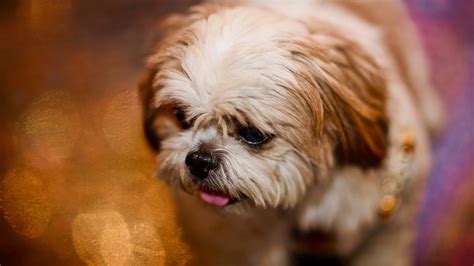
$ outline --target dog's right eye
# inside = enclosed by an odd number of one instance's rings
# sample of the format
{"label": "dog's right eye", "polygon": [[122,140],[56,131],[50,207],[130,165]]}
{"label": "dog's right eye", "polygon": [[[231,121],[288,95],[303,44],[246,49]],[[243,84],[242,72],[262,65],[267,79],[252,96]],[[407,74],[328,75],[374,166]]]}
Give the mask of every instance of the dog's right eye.
{"label": "dog's right eye", "polygon": [[190,124],[187,121],[185,112],[181,109],[179,108],[175,108],[174,111],[176,118],[180,125],[183,129],[188,129],[190,128]]}
{"label": "dog's right eye", "polygon": [[252,127],[245,127],[247,128],[243,128],[238,131],[238,134],[241,140],[242,140],[246,143],[252,145],[259,145],[264,143],[268,141],[269,137],[257,129]]}

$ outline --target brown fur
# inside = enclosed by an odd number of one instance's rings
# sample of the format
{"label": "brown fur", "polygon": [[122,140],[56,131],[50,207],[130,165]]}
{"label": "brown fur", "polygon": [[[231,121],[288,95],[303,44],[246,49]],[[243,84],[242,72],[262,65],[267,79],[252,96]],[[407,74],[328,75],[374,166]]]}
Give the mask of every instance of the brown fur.
{"label": "brown fur", "polygon": [[[338,161],[341,165],[348,164],[355,164],[364,167],[370,167],[379,166],[386,155],[387,145],[388,119],[385,113],[386,94],[385,81],[380,75],[381,71],[377,65],[361,48],[340,36],[334,35],[324,37],[324,42],[314,40],[310,37],[293,42],[289,49],[294,59],[302,65],[295,70],[300,86],[308,88],[318,94],[317,98],[322,101],[323,110],[315,110],[315,116],[318,122],[317,131],[321,131],[330,136],[335,146]],[[312,106],[319,106],[315,102]]]}

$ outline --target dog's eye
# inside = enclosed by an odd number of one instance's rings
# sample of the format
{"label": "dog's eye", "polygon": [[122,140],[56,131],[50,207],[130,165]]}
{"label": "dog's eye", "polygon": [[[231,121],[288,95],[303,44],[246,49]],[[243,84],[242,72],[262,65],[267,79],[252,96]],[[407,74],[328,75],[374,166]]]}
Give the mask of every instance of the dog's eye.
{"label": "dog's eye", "polygon": [[243,128],[238,131],[238,136],[239,134],[240,139],[247,143],[247,144],[256,145],[262,144],[268,141],[268,136],[267,136],[257,129],[250,127],[246,127],[248,128]]}
{"label": "dog's eye", "polygon": [[174,112],[177,120],[183,129],[187,129],[190,128],[190,124],[188,123],[186,119],[186,115],[184,111],[182,109],[178,108],[174,109]]}

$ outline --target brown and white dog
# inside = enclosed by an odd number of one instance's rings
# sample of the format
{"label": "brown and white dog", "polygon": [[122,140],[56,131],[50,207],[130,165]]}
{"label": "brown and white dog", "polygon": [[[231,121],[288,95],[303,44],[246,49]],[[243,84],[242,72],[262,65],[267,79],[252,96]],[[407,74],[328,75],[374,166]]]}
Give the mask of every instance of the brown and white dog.
{"label": "brown and white dog", "polygon": [[211,1],[191,8],[188,14],[171,16],[156,51],[148,60],[147,73],[140,87],[144,108],[146,137],[157,152],[160,174],[174,189],[181,223],[187,240],[201,265],[288,265],[298,243],[294,231],[301,233],[317,231],[331,236],[331,248],[309,250],[318,256],[337,255],[352,265],[410,265],[414,225],[419,197],[430,159],[430,136],[440,125],[441,113],[438,101],[430,85],[422,53],[412,26],[401,3],[394,0],[338,1],[296,0]]}

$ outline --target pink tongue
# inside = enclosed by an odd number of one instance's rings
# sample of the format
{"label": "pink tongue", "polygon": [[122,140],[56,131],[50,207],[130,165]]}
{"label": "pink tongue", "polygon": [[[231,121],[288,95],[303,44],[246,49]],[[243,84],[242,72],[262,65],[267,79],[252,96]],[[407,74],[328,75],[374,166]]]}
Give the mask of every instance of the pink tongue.
{"label": "pink tongue", "polygon": [[215,195],[204,192],[200,192],[200,198],[205,202],[209,204],[215,205],[221,207],[222,207],[228,204],[230,200],[230,198],[229,196],[221,195]]}

